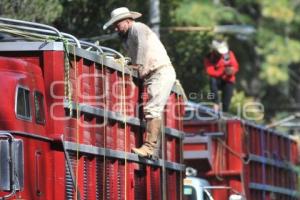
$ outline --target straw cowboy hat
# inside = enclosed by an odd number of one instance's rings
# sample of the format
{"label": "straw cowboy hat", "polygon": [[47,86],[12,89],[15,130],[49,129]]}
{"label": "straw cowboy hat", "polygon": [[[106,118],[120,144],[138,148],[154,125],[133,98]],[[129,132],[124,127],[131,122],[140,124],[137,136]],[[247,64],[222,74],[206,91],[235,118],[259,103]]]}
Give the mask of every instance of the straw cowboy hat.
{"label": "straw cowboy hat", "polygon": [[212,43],[212,48],[221,54],[223,54],[228,53],[229,49],[227,43],[224,41],[213,40]]}
{"label": "straw cowboy hat", "polygon": [[134,19],[141,17],[143,15],[140,13],[131,11],[126,7],[119,7],[121,8],[114,9],[111,13],[111,18],[108,22],[104,24],[103,28],[104,30],[106,29],[113,24],[118,21],[129,18]]}

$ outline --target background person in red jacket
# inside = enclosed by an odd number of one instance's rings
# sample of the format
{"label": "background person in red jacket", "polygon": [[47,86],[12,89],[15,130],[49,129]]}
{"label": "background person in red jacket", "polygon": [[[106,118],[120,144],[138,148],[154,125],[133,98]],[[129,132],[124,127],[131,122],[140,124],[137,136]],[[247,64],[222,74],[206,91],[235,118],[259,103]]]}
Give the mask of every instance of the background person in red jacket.
{"label": "background person in red jacket", "polygon": [[212,40],[212,50],[206,57],[204,61],[206,72],[210,77],[210,86],[213,99],[215,103],[214,108],[217,112],[219,110],[219,106],[220,100],[219,101],[218,91],[221,90],[222,92],[222,107],[224,112],[227,112],[229,108],[231,99],[233,92],[235,81],[236,80],[235,75],[239,69],[239,65],[237,61],[233,52],[229,50],[228,46],[226,42],[221,40]]}

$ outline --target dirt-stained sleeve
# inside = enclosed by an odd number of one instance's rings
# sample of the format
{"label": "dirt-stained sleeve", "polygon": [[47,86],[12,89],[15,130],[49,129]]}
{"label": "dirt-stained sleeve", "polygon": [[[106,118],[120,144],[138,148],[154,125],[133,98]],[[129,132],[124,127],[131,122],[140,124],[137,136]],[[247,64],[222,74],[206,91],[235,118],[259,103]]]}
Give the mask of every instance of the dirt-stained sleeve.
{"label": "dirt-stained sleeve", "polygon": [[145,63],[147,52],[148,47],[147,46],[148,42],[147,31],[148,33],[147,27],[142,25],[143,24],[135,24],[134,28],[133,26],[133,31],[132,33],[136,40],[137,44],[137,51],[136,60],[136,64],[144,65]]}

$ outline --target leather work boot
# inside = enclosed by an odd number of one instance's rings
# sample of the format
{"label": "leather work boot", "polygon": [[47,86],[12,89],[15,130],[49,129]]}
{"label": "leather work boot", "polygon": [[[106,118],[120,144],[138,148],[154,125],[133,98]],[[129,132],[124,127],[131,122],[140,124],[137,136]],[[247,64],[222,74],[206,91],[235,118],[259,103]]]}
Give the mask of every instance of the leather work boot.
{"label": "leather work boot", "polygon": [[156,118],[148,121],[147,122],[146,130],[147,134],[146,139],[143,145],[139,148],[132,148],[132,151],[142,157],[146,157],[157,160],[159,156],[160,143],[161,137],[161,119],[157,118]]}

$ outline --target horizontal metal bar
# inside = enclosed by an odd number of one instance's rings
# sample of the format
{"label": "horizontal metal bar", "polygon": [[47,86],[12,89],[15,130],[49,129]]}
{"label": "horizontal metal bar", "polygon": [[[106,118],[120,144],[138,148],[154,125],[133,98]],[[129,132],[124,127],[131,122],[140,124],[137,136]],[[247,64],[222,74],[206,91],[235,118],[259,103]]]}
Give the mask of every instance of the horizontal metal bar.
{"label": "horizontal metal bar", "polygon": [[211,138],[216,138],[223,137],[225,135],[224,132],[203,132],[202,134],[206,136],[213,137]]}
{"label": "horizontal metal bar", "polygon": [[181,139],[185,138],[184,137],[184,132],[179,130],[167,127],[165,127],[165,134],[171,136]]}
{"label": "horizontal metal bar", "polygon": [[[79,104],[79,110],[82,112],[100,117],[106,117],[109,119],[117,121],[124,122],[125,117],[121,113],[108,110],[106,110],[92,106],[85,104]],[[127,116],[126,117],[126,123],[137,126],[141,126],[141,122],[138,118]],[[76,105],[73,101],[72,103],[72,107],[75,111],[76,107]],[[66,108],[68,108],[68,104],[66,101],[64,104],[65,109]]]}
{"label": "horizontal metal bar", "polygon": [[198,187],[205,189],[215,189],[213,190],[218,189],[218,190],[225,189],[233,189],[231,187],[227,186],[201,186],[201,185]]}
{"label": "horizontal metal bar", "polygon": [[[124,122],[125,116],[118,112],[109,111],[111,110],[106,110],[85,104],[79,104],[79,110],[84,113],[99,117],[106,117],[109,119],[125,123]],[[184,138],[184,132],[171,128],[167,127],[165,129],[166,136],[167,135],[181,139]],[[140,120],[139,118],[128,116],[126,116],[126,123],[131,124],[129,125],[140,126],[145,127],[145,123]],[[68,109],[69,104],[65,101],[64,104],[64,108],[67,109]],[[72,107],[75,111],[76,107],[76,105],[73,101],[72,103]]]}
{"label": "horizontal metal bar", "polygon": [[145,159],[141,158],[135,154],[127,152],[114,150],[106,148],[97,147],[92,145],[79,144],[72,142],[65,141],[64,144],[65,149],[69,151],[77,151],[79,148],[79,152],[84,154],[88,154],[98,156],[104,156],[117,159],[124,160],[125,160],[125,157],[130,161],[159,167],[166,166],[167,169],[171,169],[177,171],[184,171],[185,169],[185,165],[178,163],[171,162],[162,160],[160,159],[156,161],[151,160],[149,159]]}
{"label": "horizontal metal bar", "polygon": [[53,139],[48,137],[39,135],[40,134],[25,132],[10,130],[0,130],[0,132],[4,132],[9,133],[13,135],[17,135],[25,137],[29,137],[34,138],[39,140],[43,140],[49,142],[55,141]]}
{"label": "horizontal metal bar", "polygon": [[81,48],[81,44],[79,40],[74,36],[70,34],[62,32],[62,35],[67,38],[72,39],[76,44],[78,48]]}
{"label": "horizontal metal bar", "polygon": [[297,170],[296,170],[294,165],[287,161],[274,160],[274,159],[269,158],[252,154],[249,154],[249,161],[253,161],[258,162],[265,164],[272,165],[272,166],[276,166],[276,167],[285,169],[292,170],[295,172],[297,172]]}
{"label": "horizontal metal bar", "polygon": [[289,135],[285,134],[282,133],[277,130],[272,129],[268,128],[267,127],[262,125],[256,124],[250,121],[244,121],[245,124],[249,126],[251,126],[251,128],[255,128],[259,130],[260,131],[262,131],[274,134],[274,135],[282,137],[292,141],[297,141]]}
{"label": "horizontal metal bar", "polygon": [[60,38],[63,35],[58,31],[59,30],[51,26],[47,25],[34,22],[30,22],[21,20],[12,19],[0,17],[0,21],[1,21],[12,24],[19,24],[27,26],[31,26],[32,28],[32,26],[39,27],[45,29],[51,30],[55,32]]}
{"label": "horizontal metal bar", "polygon": [[184,140],[183,141],[184,144],[200,144],[198,145],[208,143],[210,139],[209,136],[202,136],[198,135],[194,135],[192,136],[185,136]]}
{"label": "horizontal metal bar", "polygon": [[[40,34],[41,35],[46,38],[51,35],[56,35],[56,32],[53,30],[48,30],[37,28],[32,27],[24,26],[9,24],[1,24],[0,22],[0,32],[1,30],[1,26],[8,27],[11,29],[23,30],[31,32],[35,32]],[[70,34],[61,32],[61,35],[63,35],[59,37],[63,38],[61,37],[63,36],[74,41],[76,45],[80,48],[81,48],[81,46],[79,40],[74,36]],[[4,32],[6,31],[4,30],[3,30]]]}
{"label": "horizontal metal bar", "polygon": [[298,122],[287,122],[282,124],[279,126],[287,127],[300,128],[300,123]]}
{"label": "horizontal metal bar", "polygon": [[[108,67],[117,71],[122,72],[123,70],[121,65],[114,60],[116,59],[112,56],[104,56],[103,59],[103,64],[100,56],[94,52],[88,51],[84,49],[79,48],[75,48],[71,45],[69,45],[68,48],[70,54],[75,54],[78,56],[97,63],[100,64],[102,64]],[[138,77],[137,71],[136,73],[135,71],[131,72],[126,66],[124,69],[125,74],[131,75],[134,77]],[[104,50],[102,46],[101,48],[103,50]],[[74,52],[75,49],[75,53]]]}
{"label": "horizontal metal bar", "polygon": [[53,50],[62,51],[64,50],[63,43],[61,42],[30,42],[19,41],[15,42],[1,42],[0,45],[0,52],[15,51],[48,51]]}
{"label": "horizontal metal bar", "polygon": [[198,151],[194,150],[196,151],[184,151],[183,154],[183,158],[186,159],[197,159],[197,160],[201,159],[205,159],[205,158],[209,160],[211,159],[210,152],[208,151],[200,150],[202,151]]}
{"label": "horizontal metal bar", "polygon": [[125,58],[124,57],[122,54],[115,50],[111,48],[107,47],[101,46],[102,49],[111,53],[115,54],[121,58]]}
{"label": "horizontal metal bar", "polygon": [[272,192],[277,193],[283,194],[289,196],[296,197],[300,197],[300,193],[296,190],[293,190],[285,188],[273,186],[264,184],[256,183],[250,183],[249,186],[250,189],[260,190]]}
{"label": "horizontal metal bar", "polygon": [[104,53],[100,46],[98,46],[92,43],[84,41],[80,41],[80,45],[81,44],[84,46],[92,47],[99,51],[100,53]]}

